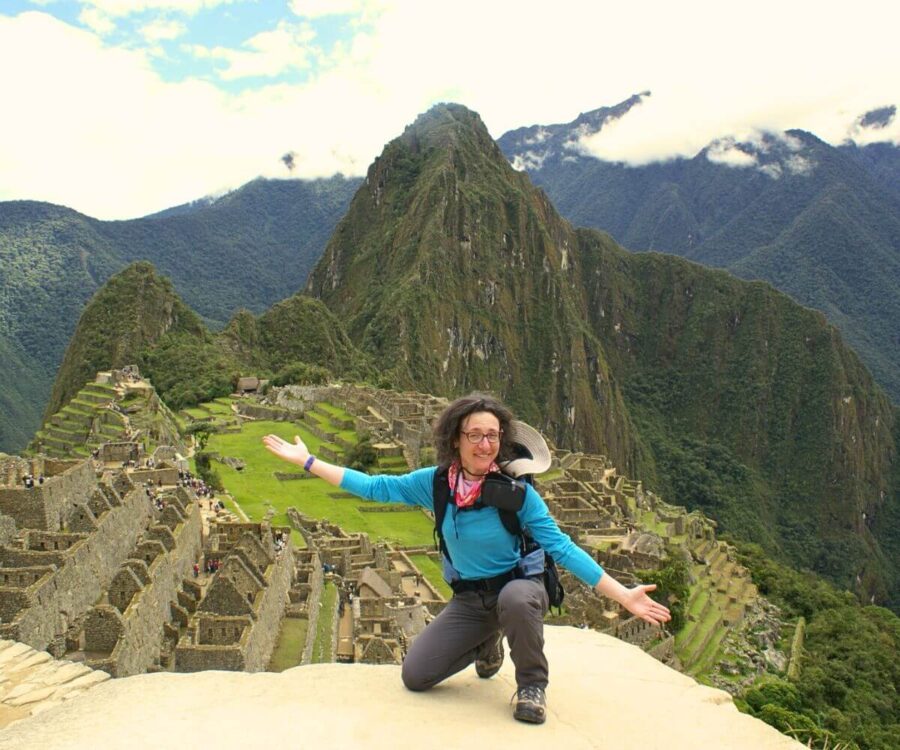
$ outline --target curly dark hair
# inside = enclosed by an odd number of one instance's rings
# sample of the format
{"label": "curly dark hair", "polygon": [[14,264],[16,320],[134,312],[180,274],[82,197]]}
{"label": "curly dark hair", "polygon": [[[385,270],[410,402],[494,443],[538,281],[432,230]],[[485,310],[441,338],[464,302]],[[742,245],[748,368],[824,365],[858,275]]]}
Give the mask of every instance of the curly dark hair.
{"label": "curly dark hair", "polygon": [[433,431],[437,462],[442,467],[447,467],[459,457],[457,446],[463,422],[470,415],[477,412],[489,412],[498,418],[501,434],[498,461],[503,461],[510,457],[510,449],[506,441],[511,421],[515,418],[511,411],[497,399],[487,393],[473,392],[452,402],[441,414],[435,424]]}

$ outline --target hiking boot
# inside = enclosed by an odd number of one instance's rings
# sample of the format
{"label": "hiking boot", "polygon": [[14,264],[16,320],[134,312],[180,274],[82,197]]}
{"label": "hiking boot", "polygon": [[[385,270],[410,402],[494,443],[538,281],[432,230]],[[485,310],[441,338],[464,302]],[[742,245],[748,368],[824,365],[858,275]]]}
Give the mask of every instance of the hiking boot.
{"label": "hiking boot", "polygon": [[498,672],[502,665],[504,658],[504,651],[502,642],[503,636],[502,632],[498,632],[496,638],[487,642],[487,644],[482,646],[481,653],[476,657],[475,664],[476,673],[480,678],[487,679],[492,677]]}
{"label": "hiking boot", "polygon": [[519,721],[538,724],[543,723],[546,717],[546,701],[544,688],[536,686],[519,687],[516,694],[516,703],[514,711],[514,718]]}

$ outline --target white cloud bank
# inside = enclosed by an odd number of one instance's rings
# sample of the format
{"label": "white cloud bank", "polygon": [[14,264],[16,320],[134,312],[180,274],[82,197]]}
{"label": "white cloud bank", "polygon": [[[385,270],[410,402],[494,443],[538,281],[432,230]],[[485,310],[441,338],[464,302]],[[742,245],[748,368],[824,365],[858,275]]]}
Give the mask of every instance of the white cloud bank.
{"label": "white cloud bank", "polygon": [[[495,137],[517,126],[571,121],[579,112],[616,103],[649,88],[654,94],[617,122],[582,140],[581,147],[604,158],[638,164],[696,153],[715,139],[731,136],[738,140],[756,130],[806,129],[835,144],[856,127],[860,137],[900,142],[900,117],[883,129],[859,131],[858,118],[862,113],[900,101],[900,53],[893,37],[899,16],[894,3],[860,0],[844,12],[830,14],[819,2],[760,0],[752,6],[715,2],[621,4],[608,2],[492,3],[458,0],[452,6],[411,0],[327,3],[320,0],[291,0],[295,14],[236,48],[200,48],[200,53],[222,60],[222,78],[271,75],[293,68],[308,76],[301,83],[272,85],[234,95],[205,80],[166,84],[153,69],[153,49],[127,50],[109,46],[101,35],[75,28],[38,11],[0,19],[0,67],[17,74],[5,76],[0,165],[0,199],[31,198],[65,204],[100,218],[121,218],[144,214],[242,183],[260,174],[288,176],[280,156],[295,152],[295,176],[361,174],[387,141],[436,101],[457,101],[479,112]],[[112,23],[136,7],[186,16],[229,0],[87,0],[85,7]],[[325,53],[305,24],[334,11],[357,13],[356,33]],[[159,26],[149,34],[177,34],[179,28]]]}

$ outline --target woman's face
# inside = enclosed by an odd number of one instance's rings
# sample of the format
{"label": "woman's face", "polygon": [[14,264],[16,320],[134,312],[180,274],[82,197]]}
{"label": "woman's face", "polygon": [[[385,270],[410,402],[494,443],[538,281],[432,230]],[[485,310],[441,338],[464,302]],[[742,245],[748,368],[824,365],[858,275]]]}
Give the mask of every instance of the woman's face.
{"label": "woman's face", "polygon": [[461,433],[457,438],[456,445],[462,466],[466,473],[474,475],[482,475],[487,473],[491,464],[497,457],[500,447],[500,442],[491,443],[484,436],[479,443],[471,443],[464,433],[469,433],[473,435],[497,435],[500,430],[498,418],[492,412],[473,412],[462,422]]}

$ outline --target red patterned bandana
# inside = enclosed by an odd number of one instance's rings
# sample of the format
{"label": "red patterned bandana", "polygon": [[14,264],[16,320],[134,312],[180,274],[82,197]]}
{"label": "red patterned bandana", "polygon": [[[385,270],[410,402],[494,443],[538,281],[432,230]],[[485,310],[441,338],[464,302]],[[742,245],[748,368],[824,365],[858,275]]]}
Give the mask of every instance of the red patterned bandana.
{"label": "red patterned bandana", "polygon": [[[465,508],[474,505],[481,492],[485,477],[481,476],[475,481],[466,480],[462,474],[459,461],[455,461],[450,465],[448,473],[448,483],[455,497],[455,503],[458,508]],[[500,467],[493,461],[487,472],[500,472]]]}

